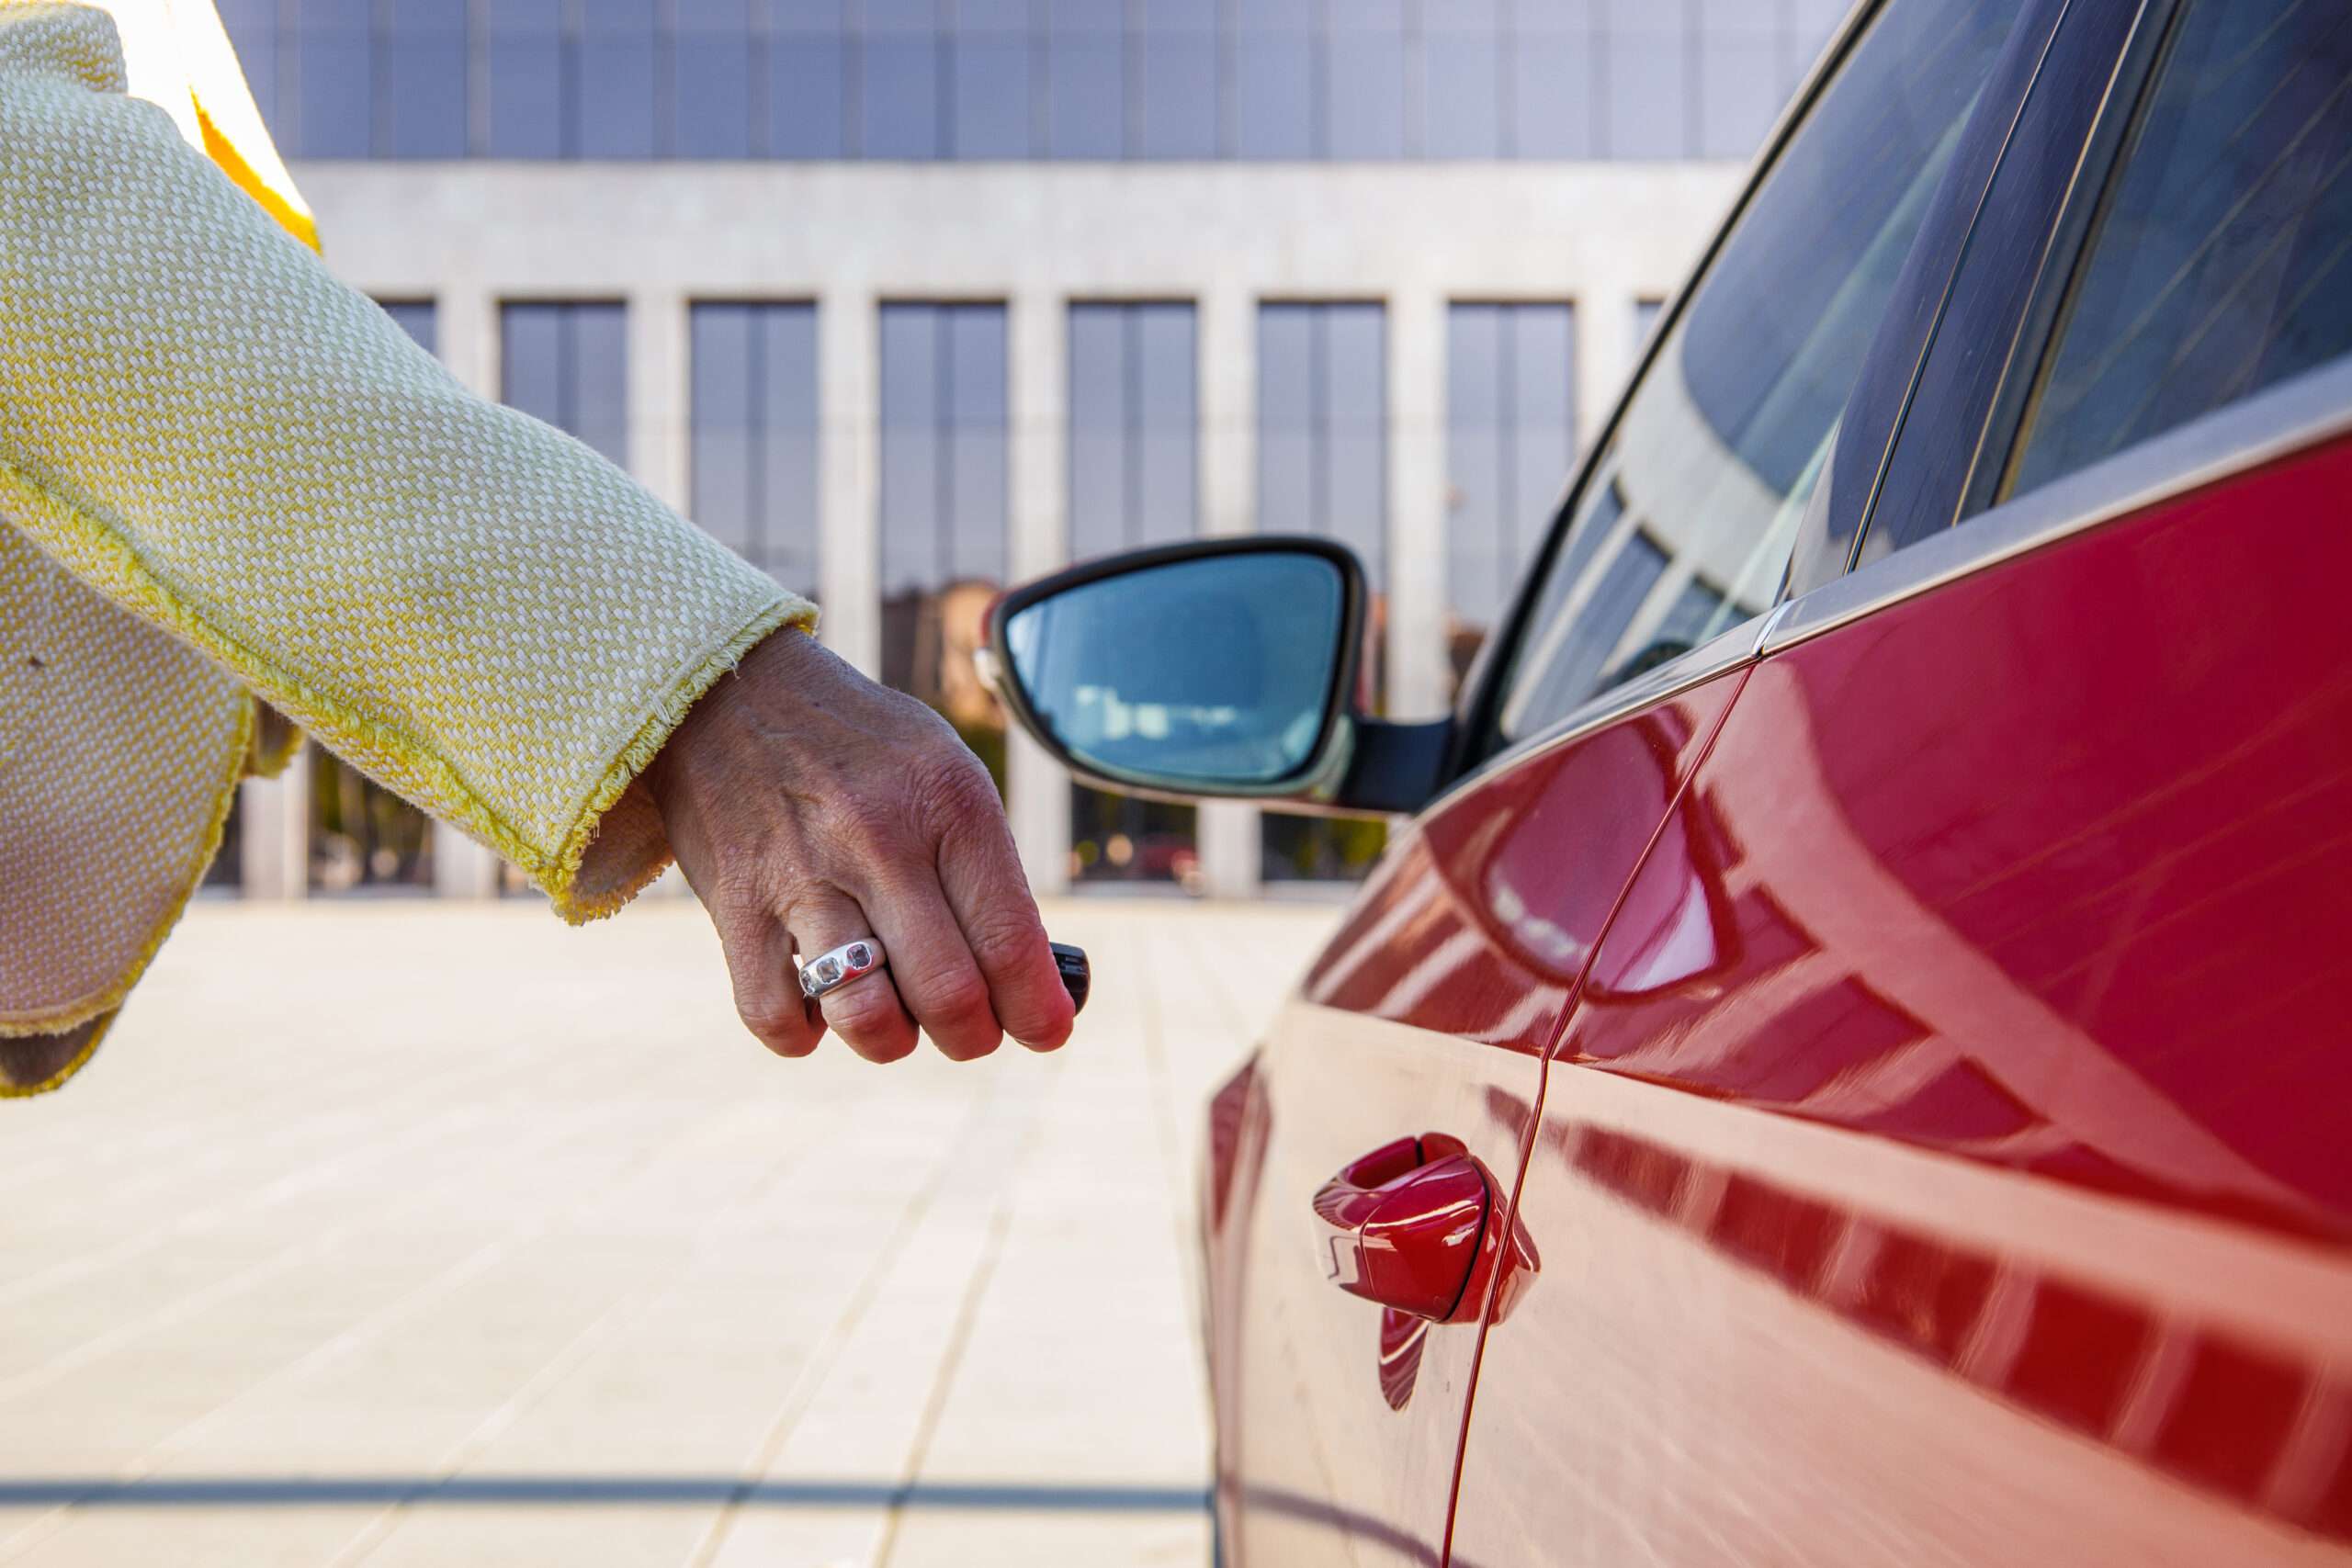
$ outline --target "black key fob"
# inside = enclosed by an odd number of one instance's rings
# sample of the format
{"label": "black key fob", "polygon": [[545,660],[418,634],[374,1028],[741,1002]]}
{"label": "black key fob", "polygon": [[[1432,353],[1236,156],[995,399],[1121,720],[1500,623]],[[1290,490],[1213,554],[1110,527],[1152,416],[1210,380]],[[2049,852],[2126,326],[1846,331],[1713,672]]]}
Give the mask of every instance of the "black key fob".
{"label": "black key fob", "polygon": [[1082,948],[1069,944],[1051,942],[1050,948],[1062,981],[1072,1000],[1075,1010],[1082,1012],[1089,997],[1091,985],[1091,964]]}

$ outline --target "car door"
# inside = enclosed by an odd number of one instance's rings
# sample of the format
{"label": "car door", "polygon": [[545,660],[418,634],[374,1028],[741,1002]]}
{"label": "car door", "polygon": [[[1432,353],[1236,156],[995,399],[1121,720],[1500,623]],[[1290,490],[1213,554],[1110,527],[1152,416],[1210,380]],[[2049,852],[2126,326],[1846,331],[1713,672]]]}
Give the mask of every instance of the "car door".
{"label": "car door", "polygon": [[2352,1059],[2340,1007],[2352,898],[2352,623],[2342,611],[2352,445],[2352,13],[2283,0],[2075,3],[2048,39],[1952,266],[1916,276],[1925,344],[1881,341],[1844,415],[1832,490],[1798,553],[1795,594],[1602,941],[1552,1064],[1518,1216],[1548,1262],[1543,1280],[1488,1337],[1463,1458],[1454,1562],[2182,1563],[2344,1562],[2352,1539]]}
{"label": "car door", "polygon": [[[1860,59],[1920,58],[1870,95],[1844,89],[1851,51],[1836,50],[1817,106],[1782,140],[1576,485],[1548,553],[1515,607],[1488,689],[1501,750],[1403,832],[1250,1068],[1214,1107],[1207,1213],[1222,1525],[1228,1558],[1250,1568],[1440,1561],[1483,1311],[1544,1296],[1554,1261],[1510,1222],[1512,1191],[1534,1124],[1543,1053],[1556,1035],[1600,931],[1736,692],[1776,594],[1844,397],[1918,231],[1923,199],[2017,6],[1996,0],[1899,2],[1900,37],[1862,29]],[[1466,1157],[1479,1168],[1494,1264],[1441,1322],[1351,1292],[1355,1257],[1335,1255],[1326,1213],[1366,1189]],[[1818,242],[1827,206],[1841,243],[1825,263]]]}

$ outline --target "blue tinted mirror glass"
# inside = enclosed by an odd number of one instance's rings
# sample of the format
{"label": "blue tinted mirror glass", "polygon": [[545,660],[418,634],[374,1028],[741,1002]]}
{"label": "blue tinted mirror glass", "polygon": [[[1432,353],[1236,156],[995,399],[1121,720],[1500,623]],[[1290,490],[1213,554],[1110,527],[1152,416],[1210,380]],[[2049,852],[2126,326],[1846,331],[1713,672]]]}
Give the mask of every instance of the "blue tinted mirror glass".
{"label": "blue tinted mirror glass", "polygon": [[1326,724],[1343,637],[1347,597],[1341,569],[1322,555],[1268,550],[1171,561],[1078,584],[1023,607],[1007,619],[1004,634],[1012,669],[1028,706],[1054,739],[1080,763],[1105,775],[1178,792],[1277,785],[1307,769]]}

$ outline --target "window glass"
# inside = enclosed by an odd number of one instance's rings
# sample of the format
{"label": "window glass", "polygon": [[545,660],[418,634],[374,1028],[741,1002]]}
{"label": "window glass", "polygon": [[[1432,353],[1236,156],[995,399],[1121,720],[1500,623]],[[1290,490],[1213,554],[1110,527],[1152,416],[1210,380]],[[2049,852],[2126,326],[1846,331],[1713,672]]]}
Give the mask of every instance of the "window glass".
{"label": "window glass", "polygon": [[2352,350],[2352,9],[2289,0],[2194,0],[2177,20],[2085,257],[2032,404],[2008,490],[2026,491]]}
{"label": "window glass", "polygon": [[678,157],[739,159],[751,154],[751,27],[748,0],[673,0],[674,21],[670,51],[672,122],[671,148]]}
{"label": "window glass", "polygon": [[[1193,307],[1182,303],[1073,304],[1069,314],[1069,552],[1074,559],[1189,538],[1197,532],[1196,349]],[[1198,886],[1194,808],[1075,786],[1072,796],[1071,875],[1078,880],[1152,880]]]}
{"label": "window glass", "polygon": [[559,0],[484,0],[488,104],[487,152],[492,157],[552,158],[562,155],[562,6]]}
{"label": "window glass", "polygon": [[768,48],[767,114],[769,152],[775,156],[797,159],[829,159],[845,155],[847,41],[838,4],[831,0],[809,0],[775,8]]}
{"label": "window glass", "polygon": [[1140,32],[1141,155],[1149,158],[1205,160],[1216,156],[1219,147],[1217,0],[1142,0]]}
{"label": "window glass", "polygon": [[955,10],[952,93],[952,155],[960,159],[1021,159],[1032,151],[1032,54],[1029,0],[961,0]]}
{"label": "window glass", "polygon": [[1846,396],[1887,303],[1933,187],[2022,0],[1891,0],[1759,189],[1629,401],[1569,524],[1566,544],[1539,588],[1512,663],[1499,725],[1504,739],[1517,739],[1552,723],[1602,690],[1768,608],[1779,593],[1792,540]]}
{"label": "window glass", "polygon": [[624,306],[615,303],[529,302],[506,304],[501,311],[503,396],[505,402],[579,438],[614,463],[628,466],[627,375]]}
{"label": "window glass", "polygon": [[1122,0],[1050,0],[1050,22],[1047,39],[1048,115],[1051,151],[1056,159],[1119,159],[1125,147],[1125,6]]}
{"label": "window glass", "polygon": [[1695,92],[1698,114],[1696,155],[1706,158],[1745,159],[1758,147],[1794,83],[1788,80],[1783,59],[1792,34],[1781,24],[1776,8],[1760,7],[1751,0],[1700,0]]}
{"label": "window glass", "polygon": [[281,118],[278,93],[278,6],[276,0],[218,0],[217,8],[263,120],[283,152],[290,154],[300,152],[291,136],[292,128]]}
{"label": "window glass", "polygon": [[863,130],[861,153],[872,159],[929,160],[941,154],[940,71],[935,0],[865,0],[861,46]]}
{"label": "window glass", "polygon": [[1504,71],[1503,32],[1497,0],[1448,0],[1422,9],[1423,124],[1420,143],[1426,156],[1442,159],[1486,159],[1501,155],[1499,108]]}
{"label": "window glass", "polygon": [[1507,604],[1510,592],[1541,540],[1543,526],[1569,472],[1575,437],[1573,310],[1567,304],[1456,304],[1449,310],[1447,364],[1447,581],[1449,654],[1457,682]]}
{"label": "window glass", "polygon": [[582,0],[576,51],[579,81],[571,141],[580,156],[591,158],[645,158],[657,152],[654,123],[655,0]]}
{"label": "window glass", "polygon": [[1328,87],[1322,155],[1336,159],[1394,160],[1405,155],[1406,0],[1354,0],[1347,6],[1333,7],[1329,16]]}
{"label": "window glass", "polygon": [[1002,784],[1005,750],[1003,716],[973,665],[987,608],[1006,574],[1008,545],[1006,312],[997,304],[891,303],[880,312],[880,545],[884,680],[941,711]]}
{"label": "window glass", "polygon": [[1603,34],[1603,76],[1606,105],[1602,155],[1619,159],[1671,159],[1686,155],[1690,86],[1687,77],[1690,51],[1683,8],[1660,5],[1655,0],[1607,0]]}
{"label": "window glass", "polygon": [[467,152],[467,18],[465,0],[406,0],[387,13],[381,38],[384,57],[379,85],[383,99],[382,152],[395,157],[456,158]]}
{"label": "window glass", "polygon": [[690,452],[694,521],[786,587],[808,596],[816,587],[817,430],[814,309],[807,304],[696,303],[690,314],[691,359]]}
{"label": "window glass", "polygon": [[[1383,701],[1381,666],[1385,610],[1386,493],[1385,310],[1375,303],[1284,303],[1261,305],[1259,315],[1259,526],[1262,531],[1308,533],[1342,540],[1363,559],[1372,594],[1365,651],[1374,712]],[[1264,818],[1262,872],[1270,879],[1360,876],[1376,858],[1385,838],[1379,824],[1276,815]]]}
{"label": "window glass", "polygon": [[1595,85],[1595,32],[1592,11],[1599,0],[1549,0],[1546,4],[1521,5],[1514,12],[1514,33],[1510,52],[1509,101],[1510,155],[1523,159],[1583,159],[1594,156],[1596,109],[1603,99]]}
{"label": "window glass", "polygon": [[429,354],[437,354],[437,329],[435,305],[431,301],[381,301],[381,307],[396,324]]}
{"label": "window glass", "polygon": [[1304,160],[1316,152],[1315,6],[1312,0],[1250,0],[1236,13],[1233,91],[1235,96],[1236,151],[1244,159]]}
{"label": "window glass", "polygon": [[297,141],[301,156],[322,158],[367,157],[372,149],[371,90],[373,65],[370,0],[298,0],[299,51],[296,63]]}

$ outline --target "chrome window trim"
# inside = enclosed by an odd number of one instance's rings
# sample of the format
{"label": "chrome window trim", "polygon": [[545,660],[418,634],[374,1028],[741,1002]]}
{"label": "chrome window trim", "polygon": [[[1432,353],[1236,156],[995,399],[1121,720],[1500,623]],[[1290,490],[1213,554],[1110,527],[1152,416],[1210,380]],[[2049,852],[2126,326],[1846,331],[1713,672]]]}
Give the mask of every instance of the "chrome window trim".
{"label": "chrome window trim", "polygon": [[1555,733],[1558,724],[1576,720],[1577,710],[1532,735],[1507,740],[1500,732],[1500,716],[1537,595],[1565,544],[1577,509],[1600,474],[1603,459],[1617,437],[1624,412],[1643,386],[1702,282],[1708,277],[1781,156],[1888,0],[1850,0],[1843,19],[1836,26],[1746,167],[1736,194],[1677,288],[1664,299],[1658,315],[1593,436],[1579,445],[1550,512],[1536,550],[1521,571],[1502,615],[1475,655],[1452,711],[1458,733],[1449,765],[1458,781],[1473,778]]}
{"label": "chrome window trim", "polygon": [[2352,431],[2352,356],[2346,356],[2215,411],[1979,514],[1791,600],[1759,640],[1758,655],[1773,653],[2049,545]]}
{"label": "chrome window trim", "polygon": [[1787,602],[1734,626],[1669,660],[1596,694],[1545,728],[1487,758],[1450,783],[1414,814],[1416,819],[1441,812],[1457,794],[1486,780],[1530,763],[1548,752],[1575,742],[1640,710],[1668,700],[1728,671],[1754,663],[1760,656],[1767,638],[1791,607]]}

